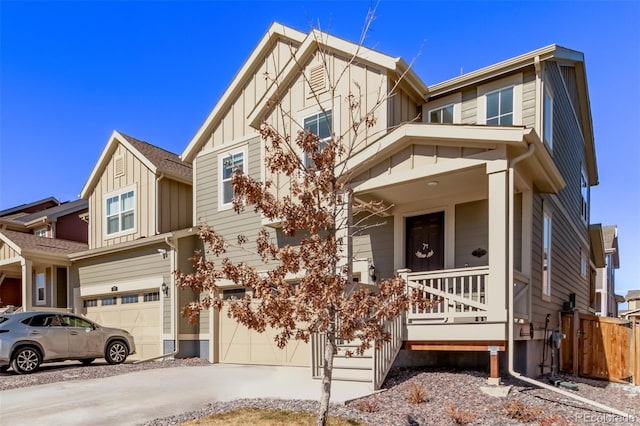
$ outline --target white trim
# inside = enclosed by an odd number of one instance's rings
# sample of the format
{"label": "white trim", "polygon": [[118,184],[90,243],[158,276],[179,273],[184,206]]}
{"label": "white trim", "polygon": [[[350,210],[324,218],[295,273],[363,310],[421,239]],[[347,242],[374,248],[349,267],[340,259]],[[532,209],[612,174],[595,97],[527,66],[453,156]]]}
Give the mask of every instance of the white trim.
{"label": "white trim", "polygon": [[218,199],[218,211],[228,210],[232,208],[232,202],[224,203],[224,189],[223,172],[224,168],[222,162],[225,158],[233,156],[238,154],[242,154],[242,165],[243,173],[249,175],[248,158],[248,143],[231,149],[219,152],[216,159],[218,172],[217,174],[218,182],[218,193],[217,191]]}
{"label": "white trim", "polygon": [[[550,301],[552,292],[553,262],[553,220],[552,213],[545,202],[543,205],[543,213],[542,217],[543,221],[542,228],[542,257],[540,260],[542,263],[542,270],[541,295],[542,299],[546,301]],[[546,274],[546,283],[545,280],[545,272],[544,265],[545,261],[544,257],[545,245],[544,241],[547,236],[545,233],[545,221],[548,218],[549,223],[548,230],[548,247],[546,247],[548,251]]]}
{"label": "white trim", "polygon": [[[543,95],[543,127],[542,131],[543,135],[542,138],[544,143],[550,151],[553,151],[553,108],[554,99],[553,92],[548,84],[544,84]],[[550,112],[549,121],[547,121],[547,99],[549,100]],[[549,138],[547,138],[547,130],[549,130]]]}
{"label": "white trim", "polygon": [[[140,213],[138,195],[137,184],[133,184],[105,194],[102,199],[103,227],[103,238],[106,240],[132,234],[137,233],[137,226]],[[119,205],[121,201],[121,196],[129,192],[133,192],[134,204],[133,212],[134,214],[134,219],[133,228],[122,231],[121,217],[119,217],[119,231],[112,233],[108,233],[108,226],[107,203],[109,199],[117,196]],[[118,214],[119,216],[123,213],[119,210]]]}
{"label": "white trim", "polygon": [[[46,280],[47,282],[46,275],[47,277],[46,270],[43,272],[36,272],[35,275],[34,285],[35,285],[35,293],[36,298],[35,303],[37,305],[46,305],[46,287],[47,289]],[[42,288],[42,298],[40,298],[40,292],[38,291]],[[39,277],[42,277],[42,283],[39,283]],[[42,287],[39,286],[42,284]]]}
{"label": "white trim", "polygon": [[430,123],[430,114],[432,111],[452,105],[453,107],[453,124],[462,124],[462,96],[461,91],[437,100],[431,101],[423,105],[423,111],[426,110],[428,111],[421,121]]}
{"label": "white trim", "polygon": [[513,87],[513,113],[512,126],[522,126],[523,93],[522,95],[523,78],[522,73],[518,73],[508,77],[482,85],[478,86],[477,91],[477,123],[484,125],[486,124],[486,96],[497,91]]}
{"label": "white trim", "polygon": [[[299,113],[310,110],[314,112],[308,112],[306,115],[302,116],[300,123],[303,128],[300,130],[304,130],[306,120],[315,117],[325,116],[329,113],[331,115],[330,132],[330,136],[320,139],[319,143],[328,143],[334,136],[339,134],[339,126],[336,132],[336,121],[334,115],[334,104],[332,101],[330,107],[324,106],[314,106],[312,109],[310,108],[303,110]],[[304,153],[300,147],[296,147],[298,151],[297,154],[299,158],[301,158],[302,162],[305,167],[309,166],[306,161],[306,157]]]}

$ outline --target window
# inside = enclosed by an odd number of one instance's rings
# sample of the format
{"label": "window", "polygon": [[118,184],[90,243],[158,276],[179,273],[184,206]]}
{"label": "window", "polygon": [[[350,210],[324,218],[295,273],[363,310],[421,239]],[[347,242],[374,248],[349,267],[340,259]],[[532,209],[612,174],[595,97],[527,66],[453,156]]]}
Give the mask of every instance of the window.
{"label": "window", "polygon": [[160,299],[160,293],[158,292],[153,292],[149,293],[144,293],[143,300],[145,302],[159,301]]}
{"label": "window", "polygon": [[97,299],[86,299],[88,300],[84,300],[84,306],[85,308],[90,307],[96,307],[97,305]]}
{"label": "window", "polygon": [[581,173],[581,216],[585,223],[589,223],[589,185],[585,169],[583,166]]}
{"label": "window", "polygon": [[133,230],[135,226],[135,191],[132,190],[107,198],[106,203],[106,225],[107,235],[115,234],[127,231]]}
{"label": "window", "polygon": [[548,89],[545,89],[544,93],[543,118],[543,122],[544,130],[543,128],[544,141],[551,150],[553,146],[553,99]]}
{"label": "window", "polygon": [[245,289],[243,288],[239,288],[235,289],[229,289],[223,290],[223,300],[231,299],[233,298],[237,299],[241,299],[244,297],[245,293]]}
{"label": "window", "polygon": [[116,305],[116,297],[106,297],[101,299],[101,305],[103,306]]}
{"label": "window", "polygon": [[513,125],[513,86],[489,93],[486,96],[486,125]]}
{"label": "window", "polygon": [[581,275],[583,278],[587,277],[589,262],[586,254],[584,250],[581,250],[581,263],[580,267]]}
{"label": "window", "polygon": [[39,305],[43,305],[46,303],[45,296],[45,274],[43,273],[37,273],[36,276],[36,304]]}
{"label": "window", "polygon": [[221,162],[221,191],[222,205],[226,205],[231,203],[233,198],[232,177],[233,171],[237,168],[244,172],[244,152],[241,151],[222,157]]}
{"label": "window", "polygon": [[450,105],[435,109],[429,111],[429,123],[433,123],[452,124],[454,121],[454,105]]}
{"label": "window", "polygon": [[34,235],[40,237],[48,237],[48,227],[42,227],[40,228],[39,228],[34,231]]}
{"label": "window", "polygon": [[[332,131],[332,110],[323,111],[304,119],[304,129],[318,136],[320,139],[318,143],[317,151],[320,151],[328,145],[328,141],[330,140]],[[303,162],[306,167],[315,167],[311,158],[307,153],[303,153]]]}
{"label": "window", "polygon": [[75,327],[88,329],[93,329],[93,324],[86,319],[70,315],[63,315],[62,320],[64,325],[70,327]]}
{"label": "window", "polygon": [[543,257],[542,261],[543,265],[542,278],[542,290],[543,296],[549,297],[551,294],[552,262],[551,243],[552,222],[551,217],[547,212],[544,212],[543,223]]}
{"label": "window", "polygon": [[123,295],[121,298],[121,304],[127,304],[138,303],[138,296],[137,294],[134,294],[130,295]]}

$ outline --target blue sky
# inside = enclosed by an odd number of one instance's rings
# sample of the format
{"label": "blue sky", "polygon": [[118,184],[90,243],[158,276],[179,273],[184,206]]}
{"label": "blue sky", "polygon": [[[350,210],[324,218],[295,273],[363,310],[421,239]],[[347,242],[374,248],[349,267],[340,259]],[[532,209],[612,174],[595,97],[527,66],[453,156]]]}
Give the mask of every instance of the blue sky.
{"label": "blue sky", "polygon": [[[348,40],[357,40],[370,2],[287,2],[147,1],[53,2],[0,1],[0,210],[52,195],[62,200],[76,199],[114,128],[180,154],[272,21],[306,31],[313,25]],[[621,267],[617,272],[619,295],[640,284],[640,2],[576,2],[426,2],[381,1],[365,45],[409,62],[416,57],[414,70],[429,85],[553,43],[585,53],[600,178],[600,184],[592,189],[591,222],[619,225]]]}

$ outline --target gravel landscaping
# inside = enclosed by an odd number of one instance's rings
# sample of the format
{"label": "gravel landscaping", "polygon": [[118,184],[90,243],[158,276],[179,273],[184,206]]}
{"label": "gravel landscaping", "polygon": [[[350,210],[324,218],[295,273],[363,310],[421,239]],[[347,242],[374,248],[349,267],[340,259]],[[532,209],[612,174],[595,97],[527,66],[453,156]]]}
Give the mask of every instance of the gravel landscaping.
{"label": "gravel landscaping", "polygon": [[[373,395],[342,405],[333,405],[330,414],[361,421],[371,425],[441,425],[457,424],[496,425],[515,424],[566,425],[591,423],[612,424],[640,424],[640,387],[564,376],[578,385],[577,394],[628,413],[632,417],[625,419],[604,412],[548,390],[533,387],[526,383],[512,379],[503,378],[504,386],[510,387],[506,397],[495,397],[483,393],[481,388],[486,387],[486,374],[472,371],[460,371],[425,369],[393,369],[389,375],[381,391]],[[208,364],[205,360],[195,358],[180,360],[111,366],[97,363],[86,368],[74,363],[66,363],[61,367],[44,366],[42,370],[34,374],[21,376],[10,372],[0,373],[0,390],[64,381],[105,377],[152,368],[167,368],[183,366],[200,366]],[[147,422],[145,426],[176,425],[184,421],[245,407],[268,408],[298,411],[316,411],[317,402],[273,399],[244,399],[227,402],[212,402],[201,409]]]}

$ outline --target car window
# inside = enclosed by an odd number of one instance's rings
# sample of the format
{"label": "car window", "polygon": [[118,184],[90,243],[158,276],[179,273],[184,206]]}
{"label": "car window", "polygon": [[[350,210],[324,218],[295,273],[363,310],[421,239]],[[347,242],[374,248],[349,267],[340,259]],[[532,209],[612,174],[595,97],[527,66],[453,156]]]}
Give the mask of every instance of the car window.
{"label": "car window", "polygon": [[92,323],[82,318],[76,317],[74,316],[64,315],[63,318],[64,323],[66,326],[84,328],[93,328],[93,327]]}
{"label": "car window", "polygon": [[40,315],[35,315],[22,321],[23,323],[32,327],[45,327],[60,326],[61,324],[58,316],[54,314],[38,314]]}

